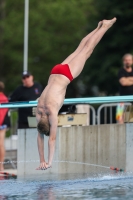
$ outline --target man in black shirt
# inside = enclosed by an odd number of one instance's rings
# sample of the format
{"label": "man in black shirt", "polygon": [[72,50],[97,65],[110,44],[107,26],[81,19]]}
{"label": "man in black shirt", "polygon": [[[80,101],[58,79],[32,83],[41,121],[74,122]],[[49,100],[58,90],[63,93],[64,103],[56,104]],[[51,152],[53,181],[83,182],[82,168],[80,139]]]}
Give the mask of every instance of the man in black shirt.
{"label": "man in black shirt", "polygon": [[119,84],[120,82],[120,87],[119,89],[120,95],[133,95],[133,71],[132,67],[133,61],[133,56],[130,54],[125,54],[123,57],[123,68],[121,68],[118,74]]}
{"label": "man in black shirt", "polygon": [[[43,90],[42,86],[40,84],[33,81],[33,76],[28,72],[26,71],[22,73],[22,79],[23,85],[21,85],[18,87],[16,89],[12,94],[10,97],[10,100],[11,102],[16,101],[29,101],[36,100],[41,94]],[[27,117],[30,116],[32,116],[32,107],[29,107],[25,108],[19,108],[18,111],[18,128],[29,128],[28,123]]]}

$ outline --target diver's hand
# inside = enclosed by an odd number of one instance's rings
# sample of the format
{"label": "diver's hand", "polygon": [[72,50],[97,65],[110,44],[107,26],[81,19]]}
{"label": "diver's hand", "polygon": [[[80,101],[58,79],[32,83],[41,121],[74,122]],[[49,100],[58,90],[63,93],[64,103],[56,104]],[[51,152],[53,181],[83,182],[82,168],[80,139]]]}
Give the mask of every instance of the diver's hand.
{"label": "diver's hand", "polygon": [[51,167],[51,165],[49,165],[49,164],[45,162],[41,162],[38,168],[35,169],[38,170],[45,170]]}

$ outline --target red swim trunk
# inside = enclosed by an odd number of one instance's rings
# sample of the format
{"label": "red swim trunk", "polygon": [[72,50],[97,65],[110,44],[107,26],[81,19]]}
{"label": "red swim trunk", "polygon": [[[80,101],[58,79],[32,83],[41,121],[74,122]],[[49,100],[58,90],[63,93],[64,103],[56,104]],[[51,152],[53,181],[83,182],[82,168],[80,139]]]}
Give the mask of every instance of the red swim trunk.
{"label": "red swim trunk", "polygon": [[52,68],[50,75],[51,74],[60,74],[66,76],[71,82],[73,80],[73,76],[72,75],[68,64],[59,64],[55,66]]}

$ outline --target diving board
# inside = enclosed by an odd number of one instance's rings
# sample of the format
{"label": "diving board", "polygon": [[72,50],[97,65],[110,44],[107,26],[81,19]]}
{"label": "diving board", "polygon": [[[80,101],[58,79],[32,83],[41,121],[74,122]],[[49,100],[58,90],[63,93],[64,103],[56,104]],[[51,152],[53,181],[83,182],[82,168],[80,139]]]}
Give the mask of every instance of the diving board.
{"label": "diving board", "polygon": [[[115,96],[99,97],[95,97],[79,98],[75,98],[65,99],[64,102],[65,105],[74,104],[99,104],[108,103],[125,102],[132,102],[133,100],[133,95],[129,95],[131,96]],[[16,102],[2,103],[0,104],[0,108],[14,108],[31,107],[36,107],[37,105],[37,101],[30,101],[26,102]]]}

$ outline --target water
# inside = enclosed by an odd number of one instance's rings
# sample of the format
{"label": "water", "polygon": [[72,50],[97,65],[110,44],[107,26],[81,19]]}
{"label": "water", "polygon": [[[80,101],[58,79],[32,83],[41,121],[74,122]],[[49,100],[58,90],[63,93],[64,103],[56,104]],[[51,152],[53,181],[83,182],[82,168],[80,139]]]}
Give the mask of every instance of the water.
{"label": "water", "polygon": [[50,175],[46,177],[45,172],[43,177],[27,177],[23,179],[14,179],[4,180],[4,179],[0,181],[0,200],[58,200],[76,200],[74,199],[83,200],[94,199],[103,200],[115,200],[119,199],[124,200],[129,200],[133,199],[133,173],[118,173],[109,171],[109,174],[80,174]]}

